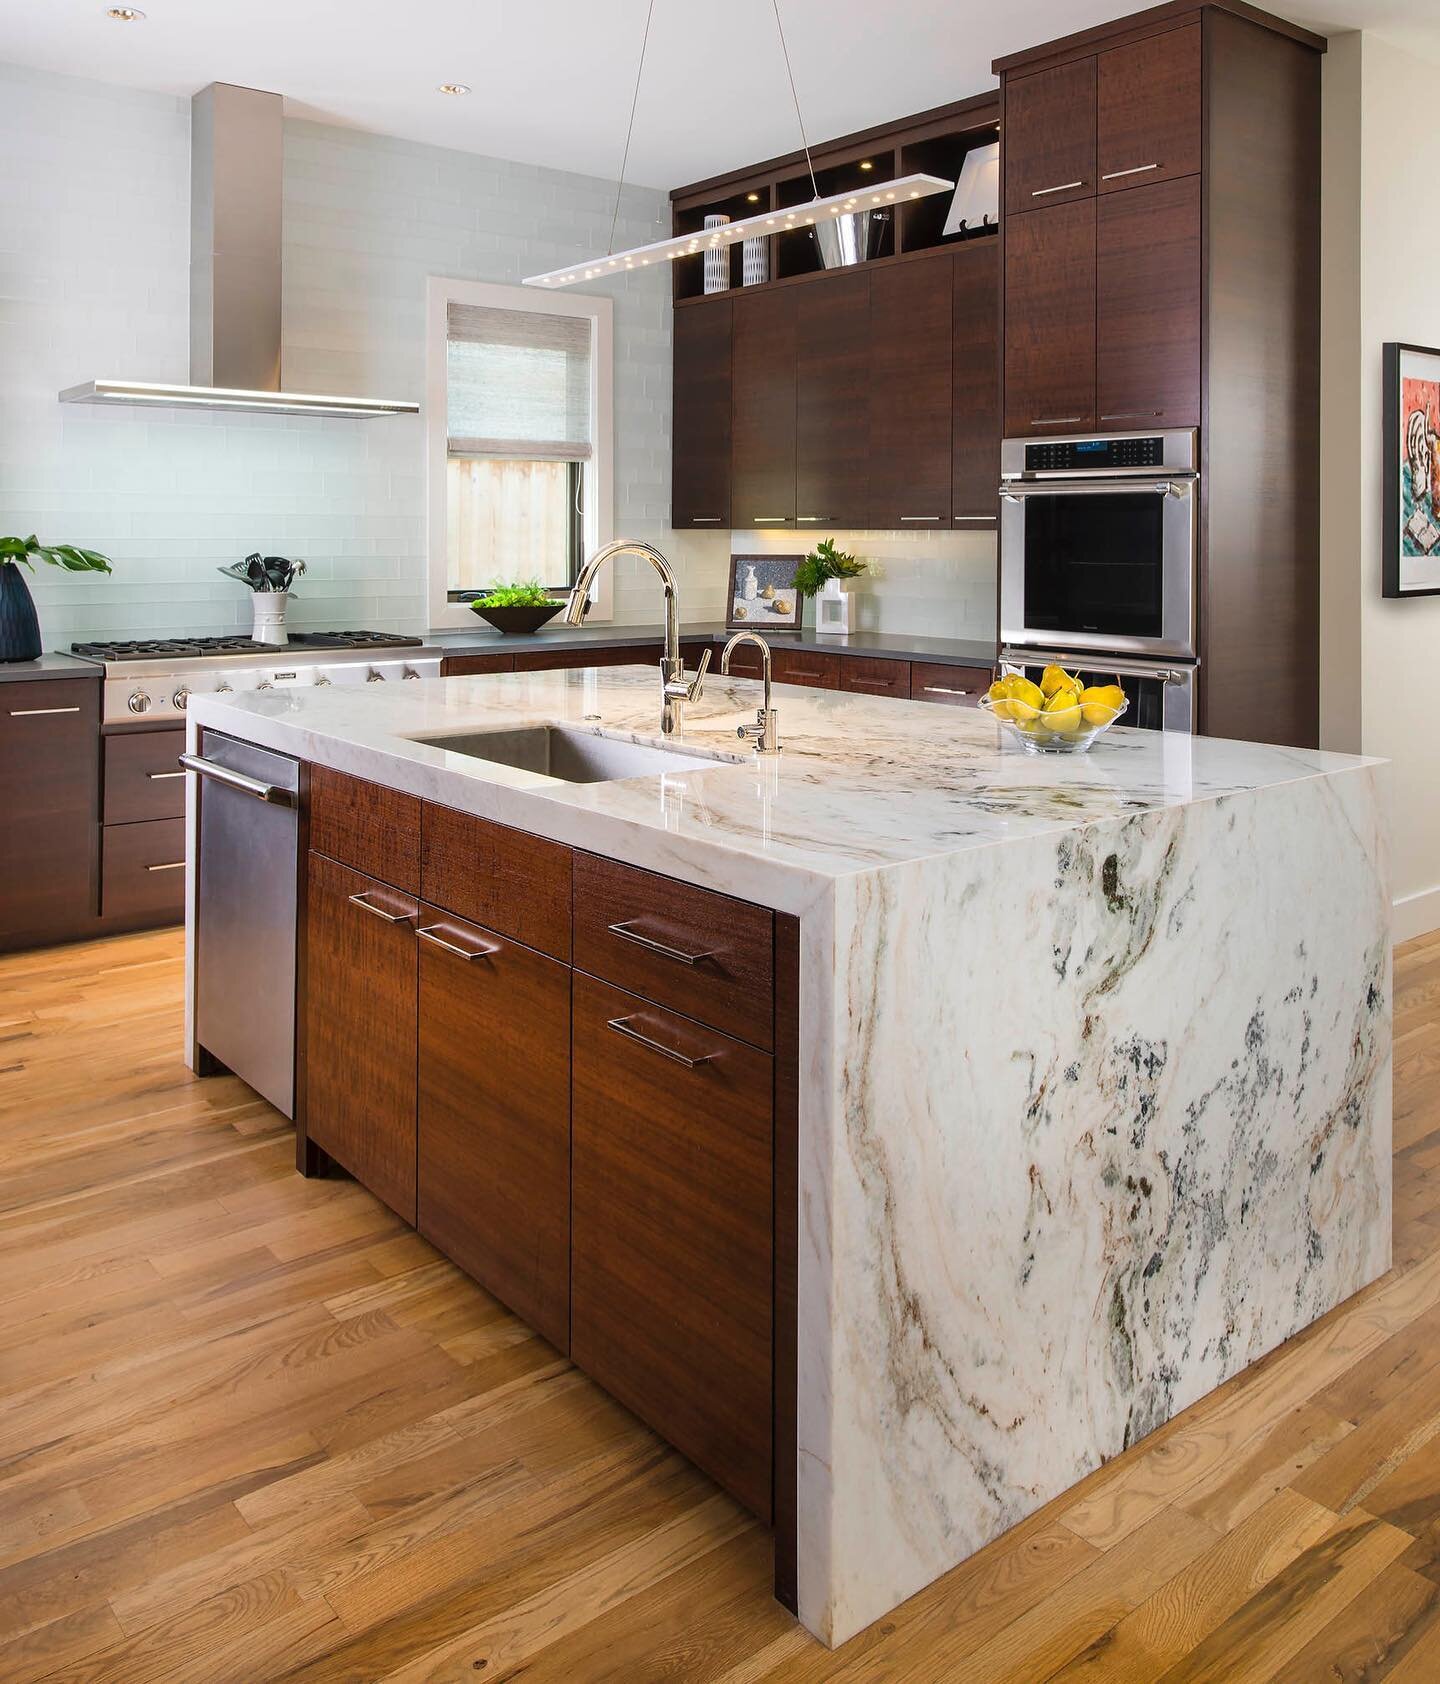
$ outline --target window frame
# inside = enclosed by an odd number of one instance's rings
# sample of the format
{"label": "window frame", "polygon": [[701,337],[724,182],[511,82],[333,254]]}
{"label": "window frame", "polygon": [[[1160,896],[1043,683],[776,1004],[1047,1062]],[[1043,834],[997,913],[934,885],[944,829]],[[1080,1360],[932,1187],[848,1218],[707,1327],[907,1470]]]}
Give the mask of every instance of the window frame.
{"label": "window frame", "polygon": [[[613,538],[613,300],[608,297],[570,293],[553,294],[518,286],[432,276],[427,279],[426,324],[426,422],[428,610],[430,629],[476,629],[478,619],[465,603],[450,600],[447,545],[447,475],[448,453],[447,349],[450,302],[514,311],[588,318],[591,332],[592,366],[590,423],[592,452],[588,463],[582,553],[589,554]],[[604,569],[591,599],[589,622],[608,621],[613,615],[613,571]]]}

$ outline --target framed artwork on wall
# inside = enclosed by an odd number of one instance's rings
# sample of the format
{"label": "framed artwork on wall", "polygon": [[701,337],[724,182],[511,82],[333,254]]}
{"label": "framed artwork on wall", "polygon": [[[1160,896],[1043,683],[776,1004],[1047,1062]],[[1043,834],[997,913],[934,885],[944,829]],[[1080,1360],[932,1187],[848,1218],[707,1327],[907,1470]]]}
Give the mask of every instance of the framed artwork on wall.
{"label": "framed artwork on wall", "polygon": [[1384,514],[1383,594],[1389,598],[1440,594],[1440,349],[1395,342],[1384,344]]}
{"label": "framed artwork on wall", "polygon": [[728,629],[774,630],[799,628],[803,600],[794,588],[795,575],[802,557],[794,554],[767,554],[763,555],[731,555],[726,625]]}

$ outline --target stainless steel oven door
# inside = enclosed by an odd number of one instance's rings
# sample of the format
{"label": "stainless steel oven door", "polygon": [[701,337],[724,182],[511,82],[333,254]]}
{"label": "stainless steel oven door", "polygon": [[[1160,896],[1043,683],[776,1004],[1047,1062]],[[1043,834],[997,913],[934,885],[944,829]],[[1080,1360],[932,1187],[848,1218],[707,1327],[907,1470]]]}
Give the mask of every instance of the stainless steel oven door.
{"label": "stainless steel oven door", "polygon": [[1119,682],[1131,701],[1121,725],[1193,734],[1197,726],[1197,666],[1184,663],[1152,663],[1069,648],[1040,650],[1005,645],[999,654],[1003,666],[1023,671],[1037,683],[1045,666],[1052,662],[1081,677],[1087,683]]}
{"label": "stainless steel oven door", "polygon": [[1000,631],[1004,642],[1195,659],[1197,653],[1195,619],[1199,481],[1194,474],[1163,472],[1145,477],[1008,480],[1001,487],[1000,558]]}

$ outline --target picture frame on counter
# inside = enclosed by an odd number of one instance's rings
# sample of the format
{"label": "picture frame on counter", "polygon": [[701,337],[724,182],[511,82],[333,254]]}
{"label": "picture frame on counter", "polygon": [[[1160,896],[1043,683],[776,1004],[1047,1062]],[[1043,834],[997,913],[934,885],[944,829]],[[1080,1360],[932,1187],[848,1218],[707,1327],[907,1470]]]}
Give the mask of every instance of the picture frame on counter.
{"label": "picture frame on counter", "polygon": [[1388,598],[1440,595],[1440,349],[1389,341],[1384,346],[1384,476],[1383,595]]}
{"label": "picture frame on counter", "polygon": [[731,555],[727,600],[726,627],[731,630],[744,629],[759,631],[800,628],[803,599],[794,587],[796,571],[803,557],[797,554]]}

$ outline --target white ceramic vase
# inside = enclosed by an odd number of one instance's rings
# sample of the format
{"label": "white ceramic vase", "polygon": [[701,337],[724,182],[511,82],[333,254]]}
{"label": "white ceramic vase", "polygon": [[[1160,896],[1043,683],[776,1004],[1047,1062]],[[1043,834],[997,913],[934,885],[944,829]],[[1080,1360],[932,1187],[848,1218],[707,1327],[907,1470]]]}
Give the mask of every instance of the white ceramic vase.
{"label": "white ceramic vase", "polygon": [[289,595],[288,591],[252,592],[253,620],[252,638],[255,642],[273,646],[285,646],[289,640],[285,625],[285,614]]}
{"label": "white ceramic vase", "polygon": [[853,579],[828,578],[815,598],[815,630],[817,634],[846,635],[852,630]]}

